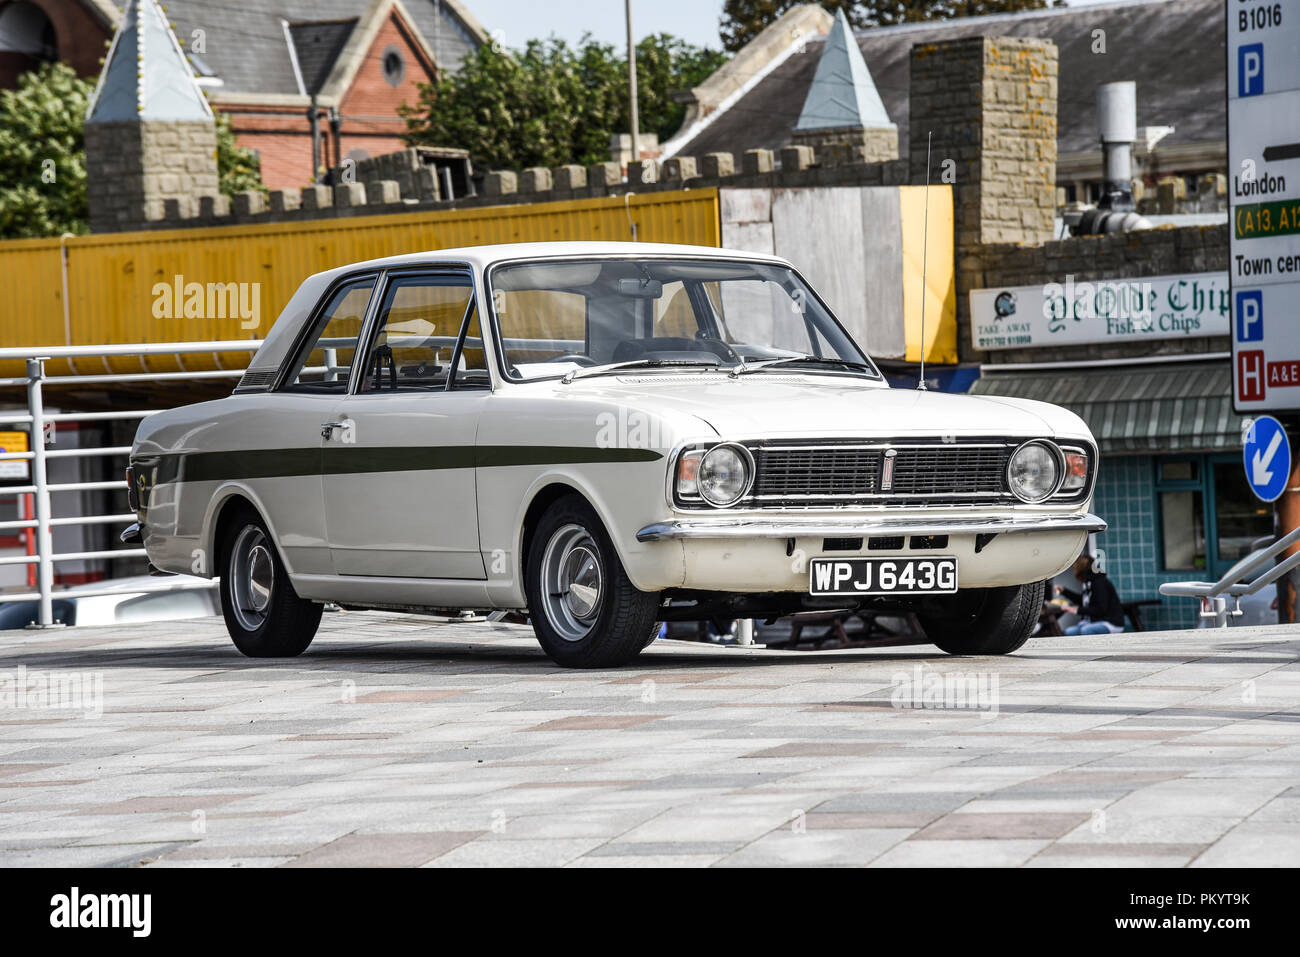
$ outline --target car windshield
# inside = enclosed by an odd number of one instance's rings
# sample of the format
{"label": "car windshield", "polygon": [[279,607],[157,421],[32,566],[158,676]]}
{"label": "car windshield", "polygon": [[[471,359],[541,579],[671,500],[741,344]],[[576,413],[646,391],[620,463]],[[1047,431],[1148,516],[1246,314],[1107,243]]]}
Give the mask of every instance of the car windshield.
{"label": "car windshield", "polygon": [[789,268],[773,264],[720,260],[606,258],[500,264],[490,272],[488,281],[507,376],[516,381],[585,374],[586,369],[639,367],[672,370],[695,366],[760,372],[764,367],[878,377],[876,369],[801,278]]}

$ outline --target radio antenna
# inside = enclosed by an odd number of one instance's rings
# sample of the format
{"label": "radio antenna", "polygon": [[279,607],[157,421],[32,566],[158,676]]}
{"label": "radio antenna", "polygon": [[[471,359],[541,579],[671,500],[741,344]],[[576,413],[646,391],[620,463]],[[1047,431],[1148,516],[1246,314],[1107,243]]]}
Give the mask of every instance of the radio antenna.
{"label": "radio antenna", "polygon": [[927,296],[926,275],[928,252],[928,208],[930,177],[931,147],[932,131],[927,131],[926,190],[924,208],[923,233],[923,258],[921,311],[920,374],[917,388],[921,391],[928,391],[925,376],[926,343],[925,328],[926,300]]}

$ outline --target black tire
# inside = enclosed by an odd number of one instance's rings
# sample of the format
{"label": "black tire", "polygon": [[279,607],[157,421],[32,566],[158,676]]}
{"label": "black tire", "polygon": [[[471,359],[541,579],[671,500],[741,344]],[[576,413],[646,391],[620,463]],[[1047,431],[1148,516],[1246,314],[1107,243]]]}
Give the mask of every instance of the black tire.
{"label": "black tire", "polygon": [[1023,646],[1031,635],[1041,612],[1046,582],[1034,582],[1018,586],[968,590],[955,595],[951,613],[935,616],[917,615],[928,639],[948,654],[966,656],[1010,654]]}
{"label": "black tire", "polygon": [[[252,508],[242,507],[225,522],[218,552],[221,606],[228,631],[236,648],[245,656],[256,658],[296,657],[306,650],[316,634],[323,608],[322,604],[301,599],[294,590],[267,526]],[[257,585],[257,596],[253,599],[250,587]],[[238,596],[244,596],[240,604],[235,603]],[[253,554],[251,550],[260,546],[261,550]]]}
{"label": "black tire", "polygon": [[[540,520],[533,533],[526,560],[525,586],[533,628],[544,651],[558,665],[575,668],[609,668],[622,666],[637,656],[653,637],[659,597],[637,589],[628,578],[602,522],[592,507],[578,495],[568,495],[556,501]],[[565,576],[568,568],[576,570],[572,577]]]}

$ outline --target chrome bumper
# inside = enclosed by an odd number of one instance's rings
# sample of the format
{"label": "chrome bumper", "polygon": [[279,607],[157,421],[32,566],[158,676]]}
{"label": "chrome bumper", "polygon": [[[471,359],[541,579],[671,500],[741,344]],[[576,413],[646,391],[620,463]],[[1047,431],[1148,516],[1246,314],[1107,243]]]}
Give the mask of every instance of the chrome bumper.
{"label": "chrome bumper", "polygon": [[635,538],[641,542],[687,539],[774,539],[809,537],[860,537],[914,535],[990,535],[1049,532],[1102,532],[1108,524],[1094,514],[1067,513],[1062,514],[1014,515],[992,515],[973,518],[857,518],[853,519],[795,520],[711,517],[651,524],[638,531]]}

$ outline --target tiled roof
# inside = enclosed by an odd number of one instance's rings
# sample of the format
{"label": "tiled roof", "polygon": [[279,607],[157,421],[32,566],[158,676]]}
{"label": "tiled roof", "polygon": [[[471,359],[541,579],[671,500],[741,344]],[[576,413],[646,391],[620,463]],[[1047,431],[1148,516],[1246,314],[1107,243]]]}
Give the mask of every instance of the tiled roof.
{"label": "tiled roof", "polygon": [[1075,412],[1089,425],[1102,453],[1230,450],[1241,446],[1242,418],[1232,411],[1231,365],[1229,361],[1099,369],[1074,369],[1067,376],[1059,372],[998,372],[995,366],[988,366],[970,390],[972,394],[1009,396],[1050,402]]}
{"label": "tiled roof", "polygon": [[[202,30],[203,49],[195,54],[196,67],[221,79],[220,93],[295,95],[299,93],[281,20],[296,23],[356,20],[372,7],[372,0],[174,0],[167,0],[167,14],[187,51],[194,49],[195,31]],[[481,28],[468,17],[460,17],[461,4],[452,0],[403,0],[406,10],[443,70],[456,70],[463,56],[478,45]]]}
{"label": "tiled roof", "polygon": [[212,121],[212,113],[175,38],[169,30],[167,20],[156,0],[133,0],[127,7],[122,18],[122,27],[116,34],[89,110],[88,122],[101,123],[159,120],[164,121]]}
{"label": "tiled roof", "polygon": [[[1129,0],[1122,2],[864,30],[855,36],[891,120],[897,125],[904,156],[908,139],[908,97],[911,47],[918,44],[983,35],[1051,38],[1059,48],[1058,148],[1062,152],[1078,152],[1096,148],[1095,86],[1109,81],[1134,80],[1137,84],[1138,126],[1173,126],[1177,129],[1161,145],[1225,140],[1225,87],[1224,12],[1223,0]],[[750,148],[779,148],[789,144],[826,41],[819,38],[794,54],[676,150],[677,155],[700,155],[716,151],[742,152]],[[1097,30],[1104,31],[1105,53],[1093,53]]]}
{"label": "tiled roof", "polygon": [[289,29],[296,53],[305,88],[308,94],[318,93],[323,86],[357,23],[357,18],[342,20],[290,23]]}
{"label": "tiled roof", "polygon": [[798,130],[811,130],[850,127],[879,127],[892,125],[860,52],[845,14],[841,8],[830,34],[822,46],[822,53],[797,124]]}

